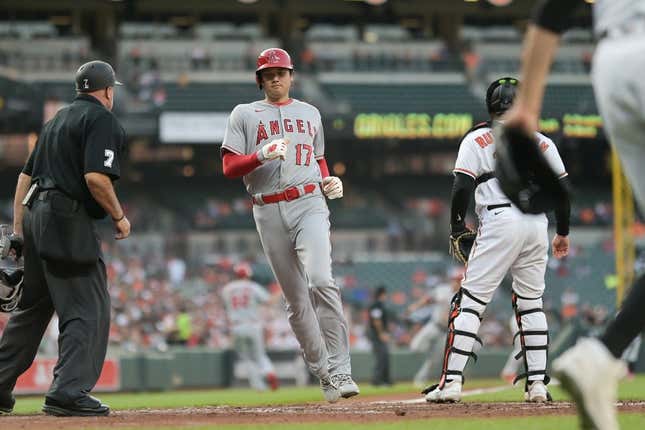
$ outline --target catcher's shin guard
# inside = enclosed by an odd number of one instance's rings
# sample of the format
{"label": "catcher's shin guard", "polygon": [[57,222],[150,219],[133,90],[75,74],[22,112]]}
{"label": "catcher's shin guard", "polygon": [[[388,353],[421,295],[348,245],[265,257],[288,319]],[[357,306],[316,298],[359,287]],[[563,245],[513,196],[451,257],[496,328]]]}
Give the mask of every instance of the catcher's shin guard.
{"label": "catcher's shin guard", "polygon": [[442,389],[448,380],[460,380],[463,384],[463,370],[471,356],[475,361],[478,357],[473,351],[476,341],[481,345],[481,341],[477,334],[481,321],[481,317],[487,303],[472,295],[469,291],[462,288],[456,293],[451,302],[448,323],[448,333],[446,339],[442,371],[440,382],[425,389],[422,393],[426,394],[437,388]]}
{"label": "catcher's shin guard", "polygon": [[519,330],[514,336],[519,336],[521,349],[515,357],[517,359],[523,358],[525,373],[519,375],[515,378],[514,383],[521,379],[526,378],[525,391],[527,391],[530,382],[538,380],[548,384],[550,379],[546,371],[548,355],[548,342],[549,344],[547,321],[543,309],[542,297],[532,299],[521,297],[514,293],[512,295],[512,302],[516,317],[517,323]]}

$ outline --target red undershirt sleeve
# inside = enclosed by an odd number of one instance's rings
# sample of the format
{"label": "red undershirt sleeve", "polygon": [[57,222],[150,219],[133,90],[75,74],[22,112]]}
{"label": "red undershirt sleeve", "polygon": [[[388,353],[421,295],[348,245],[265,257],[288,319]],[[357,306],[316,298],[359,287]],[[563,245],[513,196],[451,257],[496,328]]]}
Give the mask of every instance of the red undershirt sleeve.
{"label": "red undershirt sleeve", "polygon": [[324,157],[317,159],[317,162],[319,166],[321,173],[323,179],[329,176],[330,176],[328,167],[326,161]]}
{"label": "red undershirt sleeve", "polygon": [[237,178],[245,175],[249,173],[262,164],[258,159],[256,152],[248,155],[239,155],[226,151],[223,156],[223,173],[228,178]]}

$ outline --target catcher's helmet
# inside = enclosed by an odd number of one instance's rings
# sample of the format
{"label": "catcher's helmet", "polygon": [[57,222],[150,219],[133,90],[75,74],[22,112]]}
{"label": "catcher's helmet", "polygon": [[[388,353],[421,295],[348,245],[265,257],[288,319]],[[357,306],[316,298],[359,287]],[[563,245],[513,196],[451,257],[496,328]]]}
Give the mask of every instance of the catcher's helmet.
{"label": "catcher's helmet", "polygon": [[75,76],[76,90],[79,92],[90,92],[117,85],[122,85],[122,83],[116,80],[115,73],[111,65],[105,62],[99,60],[95,60],[81,65],[77,71]]}
{"label": "catcher's helmet", "polygon": [[251,278],[253,274],[253,272],[251,266],[247,263],[243,262],[238,264],[234,267],[234,271],[235,275],[239,278]]}
{"label": "catcher's helmet", "polygon": [[290,55],[284,50],[280,48],[269,48],[260,53],[257,60],[256,77],[256,81],[259,87],[262,88],[261,83],[261,78],[260,74],[262,70],[273,67],[282,68],[293,70],[293,66]]}
{"label": "catcher's helmet", "polygon": [[489,114],[500,115],[509,109],[512,104],[516,94],[517,86],[519,82],[516,78],[508,77],[503,77],[492,82],[489,86],[486,93],[486,105]]}
{"label": "catcher's helmet", "polygon": [[16,309],[22,296],[24,271],[22,259],[17,262],[12,257],[10,257],[0,260],[0,291],[0,312],[11,312]]}
{"label": "catcher's helmet", "polygon": [[514,127],[505,127],[500,124],[494,128],[496,147],[496,165],[495,176],[499,181],[501,189],[512,202],[524,213],[538,214],[552,210],[562,199],[569,198],[568,184],[559,179],[544,156],[536,138],[529,135],[521,129]]}

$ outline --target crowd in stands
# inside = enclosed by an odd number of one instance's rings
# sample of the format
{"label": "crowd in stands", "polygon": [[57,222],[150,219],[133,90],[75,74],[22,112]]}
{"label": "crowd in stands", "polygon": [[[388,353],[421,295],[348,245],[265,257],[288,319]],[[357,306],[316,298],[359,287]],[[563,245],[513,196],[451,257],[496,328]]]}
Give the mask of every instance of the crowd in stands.
{"label": "crowd in stands", "polygon": [[[130,352],[149,350],[165,351],[174,346],[192,347],[201,346],[217,349],[231,348],[231,338],[222,301],[219,294],[221,287],[234,278],[233,265],[240,260],[220,257],[206,261],[189,261],[177,252],[165,252],[152,248],[144,251],[135,245],[125,248],[111,242],[103,242],[103,250],[106,261],[109,289],[112,302],[112,320],[109,344],[116,350]],[[406,313],[407,306],[418,300],[438,285],[447,282],[448,273],[426,270],[420,267],[410,275],[406,285],[388,285],[392,318],[392,341],[396,347],[407,348],[412,337],[430,316],[429,310],[419,309],[414,315]],[[563,323],[578,318],[589,333],[600,330],[609,315],[605,305],[591,305],[572,288],[566,288],[560,297],[550,297],[548,288],[545,297],[545,309],[555,331]],[[376,286],[353,274],[337,275],[337,282],[343,293],[346,314],[350,323],[350,337],[353,350],[368,350],[366,309]],[[260,276],[257,280],[263,283],[271,295],[280,297],[262,310],[267,347],[273,350],[292,350],[297,348],[297,343],[288,324],[279,286],[272,277]],[[480,333],[486,346],[510,346],[512,338],[507,324],[511,309],[508,294],[502,294],[491,304],[495,309],[486,313]],[[566,261],[549,264],[549,273],[567,280],[574,280],[580,273],[568,269]],[[42,345],[42,352],[55,353],[57,330],[55,319]],[[572,256],[583,256],[586,251],[574,246]],[[0,332],[9,316],[0,314]]]}
{"label": "crowd in stands", "polygon": [[[384,197],[372,196],[368,201],[361,198],[352,199],[352,192],[348,190],[347,195],[342,201],[333,203],[332,212],[332,220],[335,228],[351,228],[368,227],[381,229],[387,233],[389,250],[393,251],[414,250],[427,251],[443,245],[445,241],[445,222],[449,209],[449,201],[434,197],[410,197],[394,203],[385,201]],[[179,231],[213,231],[223,228],[253,228],[251,200],[243,194],[234,197],[224,198],[214,195],[195,195],[194,201],[200,204],[182,208],[169,206],[149,196],[136,194],[123,199],[129,217],[138,232]],[[610,202],[603,200],[584,202],[574,202],[571,213],[571,226],[611,226],[613,222],[613,208]],[[13,201],[9,199],[2,199],[0,203],[0,221],[11,219]],[[645,234],[645,227],[639,220],[634,227],[634,234],[638,236]],[[472,226],[477,225],[473,214],[468,216],[467,221]],[[365,220],[369,213],[369,225]]]}

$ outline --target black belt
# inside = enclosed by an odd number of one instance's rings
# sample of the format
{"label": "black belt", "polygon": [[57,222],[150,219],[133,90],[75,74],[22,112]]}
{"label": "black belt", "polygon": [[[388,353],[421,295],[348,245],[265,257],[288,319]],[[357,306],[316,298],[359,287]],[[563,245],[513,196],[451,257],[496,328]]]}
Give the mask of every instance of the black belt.
{"label": "black belt", "polygon": [[497,208],[511,207],[511,203],[505,203],[503,204],[488,205],[486,208],[490,211],[491,210],[499,209]]}
{"label": "black belt", "polygon": [[76,211],[79,207],[81,203],[76,200],[72,199],[63,192],[57,189],[47,189],[38,192],[36,199],[40,201],[50,201],[54,197],[58,197],[59,204],[62,203],[61,209],[72,211]]}

